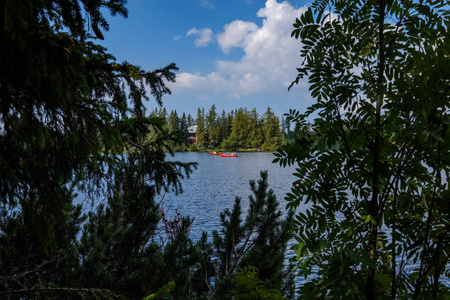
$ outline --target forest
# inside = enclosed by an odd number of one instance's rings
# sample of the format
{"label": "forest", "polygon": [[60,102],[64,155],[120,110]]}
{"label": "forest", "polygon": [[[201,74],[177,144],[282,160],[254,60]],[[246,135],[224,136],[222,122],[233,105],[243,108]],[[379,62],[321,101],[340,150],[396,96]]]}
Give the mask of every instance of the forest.
{"label": "forest", "polygon": [[[289,120],[285,120],[283,115],[280,120],[269,107],[261,117],[255,108],[249,111],[247,108],[239,108],[227,113],[223,110],[219,115],[214,104],[205,114],[205,108],[199,108],[195,119],[189,114],[179,115],[176,110],[172,110],[169,114],[163,106],[161,109],[155,108],[150,114],[165,119],[166,127],[169,133],[173,133],[178,132],[181,143],[171,145],[174,151],[194,151],[204,149],[219,149],[227,151],[233,151],[250,149],[268,151],[274,151],[293,136]],[[196,126],[196,144],[192,145],[192,141],[188,137],[188,128],[191,126]]]}
{"label": "forest", "polygon": [[[240,109],[218,115],[213,105],[207,113],[200,108],[196,117],[198,148],[260,148],[274,151],[274,161],[281,166],[295,166],[295,180],[286,195],[286,214],[282,214],[265,172],[249,183],[249,195],[230,195],[235,204],[220,214],[220,227],[194,242],[189,236],[192,220],[181,214],[169,217],[156,198],[169,190],[182,194],[181,180],[189,177],[198,165],[167,159],[183,141],[184,126],[195,120],[172,113],[165,119],[163,97],[172,93],[167,84],[175,82],[178,68],[175,62],[149,71],[117,59],[98,43],[110,28],[105,14],[127,17],[126,0],[0,0],[0,299],[431,299],[449,299],[450,192],[448,181],[450,174],[450,1],[446,0],[401,1],[314,0],[294,22],[291,37],[299,41],[299,66],[290,88],[306,83],[314,101],[305,111],[290,110],[282,121],[269,109],[260,117],[255,110]],[[289,240],[293,240],[294,259],[285,261],[285,253]],[[77,193],[86,194],[88,206],[76,202]],[[287,122],[293,127],[288,144],[284,142]],[[294,275],[307,279],[301,286],[294,286]],[[148,102],[159,108],[151,113],[147,109]]]}

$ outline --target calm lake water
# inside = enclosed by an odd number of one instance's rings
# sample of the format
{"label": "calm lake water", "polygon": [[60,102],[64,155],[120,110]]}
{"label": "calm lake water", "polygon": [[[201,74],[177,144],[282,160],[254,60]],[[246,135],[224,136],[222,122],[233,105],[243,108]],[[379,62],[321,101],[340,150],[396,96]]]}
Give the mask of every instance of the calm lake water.
{"label": "calm lake water", "polygon": [[203,231],[210,233],[214,230],[220,230],[220,213],[227,208],[232,209],[236,195],[241,197],[242,212],[248,212],[248,197],[251,193],[249,184],[250,180],[259,180],[261,170],[268,170],[269,188],[273,189],[280,204],[279,208],[284,211],[286,206],[285,195],[290,189],[294,180],[293,172],[294,168],[283,168],[276,164],[272,163],[274,157],[273,153],[262,152],[246,153],[238,153],[239,157],[231,158],[223,158],[219,156],[211,156],[206,153],[185,152],[187,153],[176,153],[174,157],[168,157],[169,160],[175,160],[183,162],[198,162],[198,167],[189,178],[182,181],[184,193],[177,195],[168,193],[161,197],[164,209],[169,211],[172,215],[176,210],[184,216],[189,216],[195,218],[190,235],[194,240],[198,239]]}
{"label": "calm lake water", "polygon": [[[284,214],[287,202],[284,198],[286,193],[290,191],[292,184],[296,179],[293,175],[295,168],[291,167],[284,168],[277,164],[272,162],[275,157],[272,153],[264,152],[238,153],[238,157],[232,158],[223,158],[219,156],[212,156],[205,153],[185,152],[187,153],[175,153],[174,157],[168,157],[168,160],[174,160],[184,162],[198,162],[198,167],[189,178],[182,181],[184,193],[177,195],[168,192],[162,199],[162,205],[169,215],[173,214],[177,211],[183,215],[195,218],[190,234],[193,240],[199,239],[203,231],[207,231],[209,240],[211,243],[212,231],[221,229],[220,222],[220,213],[227,209],[232,209],[236,196],[242,197],[241,205],[243,216],[247,213],[249,206],[248,196],[251,195],[249,180],[260,180],[260,172],[266,170],[268,174],[269,189],[273,189],[279,203],[279,208]],[[305,281],[303,277],[296,276],[295,282],[297,288]],[[294,255],[293,251],[288,249],[285,256],[289,258]],[[289,249],[295,242],[291,241],[288,246]],[[301,207],[297,211],[302,211]]]}
{"label": "calm lake water", "polygon": [[[236,196],[242,197],[241,204],[243,215],[248,212],[248,197],[251,193],[249,184],[250,180],[259,180],[261,170],[268,170],[269,188],[273,189],[280,204],[279,209],[284,213],[286,204],[284,197],[290,191],[292,184],[296,179],[293,175],[295,167],[288,167],[284,168],[272,162],[275,157],[272,153],[264,152],[238,153],[239,157],[233,158],[223,158],[219,156],[211,156],[206,153],[185,152],[187,153],[175,153],[174,157],[168,156],[167,160],[186,162],[198,162],[198,168],[194,170],[190,177],[182,180],[184,193],[177,195],[169,192],[154,200],[161,203],[168,215],[175,215],[177,212],[184,216],[189,216],[195,219],[189,236],[194,240],[199,240],[203,231],[207,231],[210,241],[212,230],[221,230],[220,221],[220,214],[227,208],[231,210]],[[305,282],[304,277],[297,276],[295,281],[297,288]],[[445,286],[450,286],[450,279],[442,276],[441,281]],[[289,249],[286,254],[288,258],[293,256],[293,252]],[[307,207],[299,207],[296,212],[303,212]],[[409,267],[418,267],[416,264]],[[446,268],[450,268],[450,262]],[[292,246],[293,240],[288,247]]]}
{"label": "calm lake water", "polygon": [[[269,188],[273,189],[280,204],[280,210],[285,211],[286,202],[283,197],[291,190],[292,183],[297,179],[292,175],[295,171],[295,167],[288,167],[284,168],[272,162],[275,157],[272,153],[263,152],[239,153],[237,158],[223,158],[219,156],[211,156],[206,153],[175,153],[174,157],[168,157],[169,160],[175,160],[183,162],[198,162],[198,167],[189,178],[182,181],[184,192],[177,196],[172,193],[168,193],[161,197],[162,203],[165,210],[172,214],[178,211],[181,215],[195,218],[191,231],[191,238],[195,240],[199,239],[203,231],[207,232],[210,238],[212,230],[220,230],[220,213],[227,208],[232,209],[236,195],[241,197],[242,210],[244,214],[248,211],[248,197],[251,193],[248,181],[260,179],[260,170],[268,170]],[[445,286],[450,286],[450,279],[442,275],[440,280]],[[296,287],[302,285],[305,281],[303,277],[296,276]],[[293,256],[293,252],[289,249],[286,254],[288,258]],[[308,207],[299,207],[296,212],[303,212]],[[411,268],[418,267],[418,264],[408,266]],[[288,247],[294,244],[293,240]]]}

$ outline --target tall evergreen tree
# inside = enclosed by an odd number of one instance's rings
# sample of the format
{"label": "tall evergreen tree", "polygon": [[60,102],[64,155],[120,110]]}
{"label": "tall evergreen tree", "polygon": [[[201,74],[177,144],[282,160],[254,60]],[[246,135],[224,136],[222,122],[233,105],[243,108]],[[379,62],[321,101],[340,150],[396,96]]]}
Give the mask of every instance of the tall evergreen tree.
{"label": "tall evergreen tree", "polygon": [[160,109],[158,113],[158,117],[163,119],[164,121],[165,126],[169,125],[168,124],[168,115],[167,111],[165,107],[164,107],[160,108]]}
{"label": "tall evergreen tree", "polygon": [[280,124],[279,119],[273,112],[269,106],[263,116],[263,123],[262,130],[264,134],[264,142],[263,147],[264,149],[273,150],[282,145],[284,141],[284,136],[280,128]]}
{"label": "tall evergreen tree", "polygon": [[[250,181],[251,193],[249,197],[249,210],[245,217],[242,213],[241,198],[237,196],[232,210],[226,209],[221,215],[222,230],[213,232],[213,246],[206,246],[206,236],[204,232],[203,247],[209,255],[210,260],[204,262],[204,266],[210,267],[202,270],[202,280],[211,284],[209,291],[211,297],[215,299],[230,299],[232,290],[236,288],[237,284],[235,275],[238,267],[243,268],[250,265],[259,269],[259,277],[269,288],[278,290],[292,298],[294,291],[293,277],[289,266],[285,266],[285,253],[288,241],[292,236],[288,225],[292,220],[293,212],[289,211],[283,220],[281,213],[278,209],[278,203],[272,189],[268,189],[268,176],[266,171],[262,171],[259,182]],[[207,273],[211,278],[203,276]],[[212,262],[211,257],[217,258]]]}
{"label": "tall evergreen tree", "polygon": [[188,123],[185,113],[183,111],[183,114],[181,118],[180,119],[180,137],[183,142],[184,146],[188,146],[188,126],[189,128]]}
{"label": "tall evergreen tree", "polygon": [[207,136],[205,124],[205,117],[204,108],[200,109],[201,108],[198,108],[197,115],[196,123],[197,127],[197,134],[196,132],[197,138],[197,146],[200,148],[205,148],[207,144],[208,140],[207,141]]}
{"label": "tall evergreen tree", "polygon": [[259,147],[262,145],[263,141],[263,134],[261,124],[258,113],[257,114],[256,107],[249,112],[249,131],[248,142],[247,146],[250,147],[254,148]]}
{"label": "tall evergreen tree", "polygon": [[[180,192],[178,175],[184,167],[181,163],[164,162],[165,151],[172,151],[165,144],[169,145],[177,141],[174,135],[164,135],[164,130],[162,134],[154,135],[154,139],[150,140],[142,134],[131,138],[130,145],[127,149],[127,154],[116,158],[121,163],[113,170],[113,176],[108,183],[109,193],[105,204],[100,204],[97,209],[89,213],[88,220],[84,226],[76,254],[77,259],[68,259],[72,266],[64,272],[65,285],[85,288],[106,289],[133,299],[138,299],[149,293],[153,293],[170,281],[174,281],[178,284],[173,294],[183,293],[188,285],[189,269],[194,267],[198,259],[194,250],[192,242],[186,237],[192,222],[187,218],[180,218],[162,233],[159,225],[161,218],[163,223],[168,222],[161,207],[154,201],[160,191],[166,191],[170,188]],[[162,126],[161,122],[150,126]]]}
{"label": "tall evergreen tree", "polygon": [[171,133],[178,132],[180,129],[180,120],[176,111],[177,110],[172,110],[169,116],[167,121],[167,125],[169,133]]}
{"label": "tall evergreen tree", "polygon": [[232,122],[232,130],[230,135],[226,142],[228,147],[235,149],[238,147],[246,148],[247,146],[249,130],[248,114],[248,110],[245,108],[240,108],[234,113],[234,118]]}
{"label": "tall evergreen tree", "polygon": [[190,114],[188,114],[187,121],[187,127],[189,127],[195,125],[196,125],[194,120]]}
{"label": "tall evergreen tree", "polygon": [[219,145],[222,144],[223,140],[227,138],[229,134],[229,129],[227,123],[227,115],[225,111],[226,110],[223,110],[219,118],[218,124],[219,130],[219,134],[218,143]]}
{"label": "tall evergreen tree", "polygon": [[[0,58],[0,185],[0,297],[7,299],[108,299],[122,297],[140,299],[170,286],[176,299],[189,298],[195,279],[192,275],[203,266],[201,262],[214,260],[203,255],[208,247],[193,243],[188,236],[191,220],[177,216],[171,219],[155,201],[156,196],[169,190],[181,193],[180,177],[189,175],[195,165],[165,160],[166,154],[174,154],[171,145],[177,138],[166,129],[166,109],[160,109],[157,116],[147,116],[143,102],[150,98],[146,93],[147,87],[159,105],[164,94],[170,93],[165,82],[174,81],[176,66],[172,64],[162,69],[148,72],[126,62],[119,63],[102,47],[95,44],[95,38],[103,38],[102,30],[109,29],[103,14],[106,8],[114,14],[127,15],[123,0],[43,1],[18,0],[1,2]],[[75,203],[75,188],[91,200],[95,207],[90,210]],[[276,275],[278,264],[273,264]],[[175,290],[171,281],[177,282]]]}
{"label": "tall evergreen tree", "polygon": [[229,137],[231,135],[232,131],[232,126],[234,119],[234,115],[236,115],[232,112],[231,112],[227,114],[226,122],[225,126],[227,135],[225,136]]}
{"label": "tall evergreen tree", "polygon": [[176,110],[172,110],[167,120],[167,129],[169,134],[173,135],[174,139],[170,144],[170,148],[171,148],[176,151],[178,151],[183,144],[182,132],[180,129],[180,119],[177,114]]}
{"label": "tall evergreen tree", "polygon": [[[133,257],[147,232],[144,225],[154,220],[157,209],[152,197],[156,192],[173,187],[179,188],[179,175],[190,171],[190,165],[164,162],[164,145],[171,140],[165,135],[155,135],[152,146],[143,146],[140,141],[147,139],[150,126],[157,132],[162,132],[161,119],[146,116],[144,101],[148,99],[147,87],[159,105],[163,95],[171,92],[164,83],[175,80],[175,64],[153,71],[145,71],[127,62],[119,63],[102,47],[94,43],[97,38],[103,38],[102,30],[109,30],[103,11],[126,16],[127,12],[121,0],[93,1],[32,1],[22,0],[17,1],[3,1],[1,5],[0,54],[0,122],[2,129],[0,136],[0,287],[3,298],[44,298],[66,291],[69,298],[79,293],[92,293],[93,297],[109,292],[96,290],[83,291],[84,285],[81,278],[73,275],[83,268],[88,260],[79,256],[88,243],[79,244],[78,235],[82,223],[88,222],[84,236],[98,252],[94,251],[89,261],[106,263],[93,269],[91,275],[104,281],[95,286],[109,288],[111,293],[124,292],[126,278],[135,278]],[[95,196],[104,197],[104,209],[92,213],[86,222],[81,205],[74,204],[75,187],[95,201]],[[129,282],[140,286],[135,292],[158,289],[158,285],[147,284],[143,281]],[[106,253],[105,259],[97,261],[97,253]],[[140,206],[140,215],[133,216],[135,206]],[[135,174],[134,182],[123,174]],[[144,197],[146,202],[140,203],[133,202]],[[103,270],[116,267],[113,273]],[[130,151],[139,151],[139,155],[132,155]],[[96,236],[96,229],[105,230]],[[122,182],[116,182],[120,178],[127,178]],[[109,239],[108,234],[117,238]]]}
{"label": "tall evergreen tree", "polygon": [[211,147],[215,147],[218,143],[219,137],[219,131],[217,114],[215,110],[216,108],[214,104],[213,104],[208,112],[208,113],[205,118],[205,129],[207,134],[209,145],[210,143]]}

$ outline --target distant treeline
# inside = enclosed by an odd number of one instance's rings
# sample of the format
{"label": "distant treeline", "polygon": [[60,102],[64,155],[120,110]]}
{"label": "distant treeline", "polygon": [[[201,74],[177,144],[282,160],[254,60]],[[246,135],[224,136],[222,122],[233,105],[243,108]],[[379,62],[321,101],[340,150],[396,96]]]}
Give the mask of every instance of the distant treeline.
{"label": "distant treeline", "polygon": [[[221,113],[216,112],[216,108],[213,104],[207,113],[204,108],[198,108],[197,115],[194,119],[190,114],[186,115],[184,112],[180,115],[176,110],[172,110],[169,114],[165,108],[155,109],[151,114],[165,119],[167,128],[170,133],[178,133],[181,143],[178,145],[174,145],[174,150],[189,150],[194,151],[200,149],[218,149],[234,151],[238,149],[259,149],[268,151],[272,151],[286,142],[286,140],[291,138],[292,134],[289,121],[281,117],[281,119],[268,107],[265,113],[261,117],[255,109],[249,110],[246,108],[239,108],[226,113],[224,109]],[[188,128],[192,126],[197,126],[194,140],[190,138]]]}

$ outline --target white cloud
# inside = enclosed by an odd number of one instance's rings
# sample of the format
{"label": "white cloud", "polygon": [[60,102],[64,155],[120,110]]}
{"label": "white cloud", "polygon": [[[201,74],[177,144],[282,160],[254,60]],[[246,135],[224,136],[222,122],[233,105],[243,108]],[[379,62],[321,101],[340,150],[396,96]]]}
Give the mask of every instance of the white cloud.
{"label": "white cloud", "polygon": [[[260,27],[254,23],[242,20],[237,20],[225,25],[222,32],[217,35],[217,42],[224,54],[229,54],[233,48],[239,48],[243,50],[244,54],[240,60],[216,60],[214,71],[206,75],[183,73],[178,75],[173,90],[177,92],[194,92],[212,95],[216,93],[225,94],[233,98],[241,98],[245,96],[273,92],[286,93],[289,85],[296,76],[296,69],[300,64],[299,51],[301,47],[300,41],[290,37],[296,18],[306,11],[306,7],[296,9],[286,1],[280,3],[276,0],[267,0],[265,6],[257,12],[257,16],[264,20]],[[194,28],[189,31],[188,35],[200,36],[196,41],[196,46],[206,46],[212,38],[212,31],[198,30]]]}
{"label": "white cloud", "polygon": [[213,3],[208,0],[200,0],[200,5],[203,7],[205,7],[211,10],[215,10],[216,9]]}
{"label": "white cloud", "polygon": [[195,46],[198,47],[204,47],[208,45],[211,42],[212,38],[212,30],[209,28],[205,28],[198,30],[198,29],[194,27],[188,31],[187,36],[191,36],[192,35],[197,36],[197,37],[194,42]]}
{"label": "white cloud", "polygon": [[175,36],[173,38],[174,41],[179,41],[181,38],[181,36],[179,35]]}
{"label": "white cloud", "polygon": [[249,38],[251,37],[251,33],[258,29],[257,25],[251,22],[245,22],[240,20],[236,20],[231,23],[224,26],[224,32],[219,34],[217,38],[219,45],[224,53],[228,54],[230,49],[234,47],[239,47],[244,48],[247,43]]}

